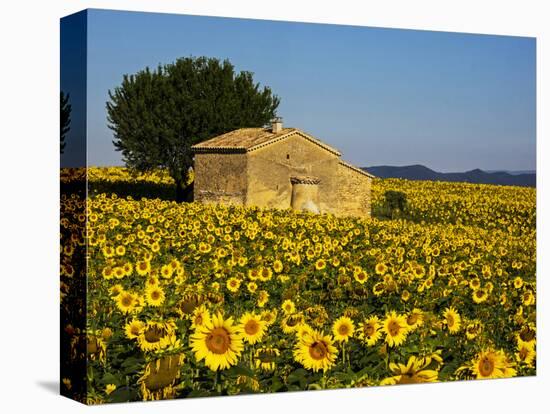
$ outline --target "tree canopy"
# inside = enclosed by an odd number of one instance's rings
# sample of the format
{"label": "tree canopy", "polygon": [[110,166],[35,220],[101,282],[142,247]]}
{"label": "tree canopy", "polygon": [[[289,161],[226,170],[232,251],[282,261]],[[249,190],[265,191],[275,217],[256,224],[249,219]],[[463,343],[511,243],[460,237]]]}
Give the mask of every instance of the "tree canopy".
{"label": "tree canopy", "polygon": [[122,154],[123,160],[129,168],[141,171],[165,168],[176,182],[176,198],[180,201],[186,198],[185,184],[188,180],[189,169],[192,165],[191,146],[220,134],[243,127],[261,127],[275,117],[280,100],[268,87],[262,87],[254,81],[252,73],[247,71],[236,73],[233,65],[227,60],[203,57],[185,57],[152,70],[147,67],[135,74],[123,76],[122,84],[109,93],[109,99],[107,103],[108,125],[114,134],[113,144]]}

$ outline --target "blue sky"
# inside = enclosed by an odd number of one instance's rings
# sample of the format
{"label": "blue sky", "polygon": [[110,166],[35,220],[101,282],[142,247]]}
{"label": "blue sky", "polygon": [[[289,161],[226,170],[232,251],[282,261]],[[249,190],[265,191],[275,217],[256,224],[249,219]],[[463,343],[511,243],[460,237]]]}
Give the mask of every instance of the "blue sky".
{"label": "blue sky", "polygon": [[252,71],[257,82],[271,87],[282,99],[278,111],[286,126],[297,127],[340,149],[344,159],[360,166],[422,164],[440,171],[462,171],[474,168],[520,170],[535,169],[536,42],[534,38],[496,36],[284,22],[98,10],[90,10],[88,14],[88,160],[91,165],[121,165],[120,153],[114,151],[111,131],[107,128],[105,103],[108,98],[107,91],[120,84],[122,75],[173,61],[182,56],[207,56],[230,60],[238,70]]}

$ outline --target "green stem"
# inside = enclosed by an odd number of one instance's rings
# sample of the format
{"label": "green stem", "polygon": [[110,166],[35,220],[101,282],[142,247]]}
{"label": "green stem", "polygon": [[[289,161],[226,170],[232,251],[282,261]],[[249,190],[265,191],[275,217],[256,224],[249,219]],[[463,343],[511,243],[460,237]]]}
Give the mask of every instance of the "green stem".
{"label": "green stem", "polygon": [[220,381],[221,377],[221,373],[218,369],[216,372],[216,374],[214,380],[214,391],[219,392],[217,393],[221,394],[221,385]]}

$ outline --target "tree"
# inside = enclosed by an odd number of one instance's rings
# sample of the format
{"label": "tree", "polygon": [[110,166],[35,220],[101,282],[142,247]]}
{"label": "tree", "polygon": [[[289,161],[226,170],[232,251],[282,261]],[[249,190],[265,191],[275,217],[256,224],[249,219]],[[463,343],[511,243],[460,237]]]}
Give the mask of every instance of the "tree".
{"label": "tree", "polygon": [[70,130],[70,125],[71,121],[70,117],[72,108],[69,102],[69,94],[65,95],[62,90],[60,93],[60,153],[63,154],[66,144],[65,139],[67,134]]}
{"label": "tree", "polygon": [[406,194],[402,192],[398,191],[389,190],[384,193],[385,200],[384,204],[389,214],[389,217],[393,218],[396,211],[400,214],[404,213],[407,207],[407,201]]}
{"label": "tree", "polygon": [[176,200],[181,201],[189,197],[190,189],[186,185],[193,160],[191,146],[220,134],[239,128],[263,126],[275,116],[280,100],[268,87],[261,88],[259,84],[254,82],[252,73],[247,71],[236,73],[232,64],[227,60],[203,57],[188,57],[178,59],[173,63],[160,66],[155,70],[147,68],[132,75],[124,75],[122,84],[109,93],[110,99],[107,103],[108,124],[114,133],[113,145],[121,152],[125,163],[129,168],[144,172],[159,168],[165,168],[176,182]]}

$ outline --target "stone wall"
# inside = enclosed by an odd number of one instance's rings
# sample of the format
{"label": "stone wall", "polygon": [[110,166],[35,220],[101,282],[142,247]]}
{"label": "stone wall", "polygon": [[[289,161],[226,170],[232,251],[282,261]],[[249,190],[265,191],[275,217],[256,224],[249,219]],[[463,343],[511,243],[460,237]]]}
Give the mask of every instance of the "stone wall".
{"label": "stone wall", "polygon": [[[246,153],[231,153],[227,152],[209,153],[196,153],[194,167],[195,171],[194,198],[197,202],[242,205],[286,209],[292,207],[302,209],[307,202],[307,210],[340,215],[371,216],[371,178],[354,168],[342,163],[338,154],[334,153],[299,135],[295,134],[278,142],[273,143]],[[315,182],[315,185],[299,183],[304,177]]]}
{"label": "stone wall", "polygon": [[245,205],[247,186],[247,154],[243,153],[196,153],[194,161],[195,178],[194,187],[194,200],[203,203],[218,203],[240,205]]}
{"label": "stone wall", "polygon": [[339,202],[337,215],[367,216],[371,216],[371,190],[372,178],[369,177],[343,164],[339,164],[336,176]]}
{"label": "stone wall", "polygon": [[328,151],[298,135],[294,135],[278,142],[256,150],[249,153],[248,168],[248,188],[246,204],[272,208],[291,208],[292,188],[290,177],[303,176],[315,177],[319,179],[318,198],[320,212],[334,212],[337,204],[337,197],[334,176],[338,167],[338,156]]}

